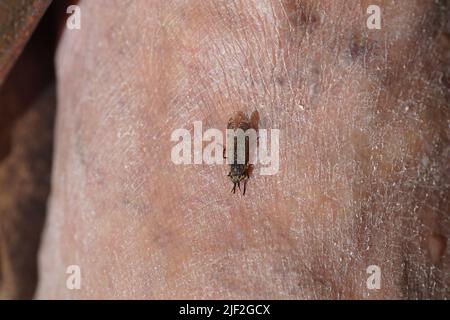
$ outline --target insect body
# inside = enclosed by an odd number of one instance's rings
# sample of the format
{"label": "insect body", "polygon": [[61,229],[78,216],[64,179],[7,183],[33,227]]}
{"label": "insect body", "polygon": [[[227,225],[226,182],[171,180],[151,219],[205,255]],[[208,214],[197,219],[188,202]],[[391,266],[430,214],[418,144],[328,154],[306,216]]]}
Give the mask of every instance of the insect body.
{"label": "insect body", "polygon": [[[233,183],[232,193],[236,193],[236,187],[240,188],[240,183],[243,182],[243,195],[245,195],[247,182],[253,170],[253,164],[249,163],[250,157],[250,153],[255,150],[250,150],[252,146],[249,140],[249,136],[245,136],[245,163],[238,163],[238,141],[237,137],[234,137],[233,161],[230,165],[230,169],[228,176]],[[246,114],[240,111],[234,114],[229,120],[227,125],[227,129],[232,130],[236,130],[241,129],[245,132],[250,129],[254,129],[257,135],[258,130],[259,116],[258,112],[254,110],[249,119]],[[224,159],[225,157],[225,148],[224,150]]]}

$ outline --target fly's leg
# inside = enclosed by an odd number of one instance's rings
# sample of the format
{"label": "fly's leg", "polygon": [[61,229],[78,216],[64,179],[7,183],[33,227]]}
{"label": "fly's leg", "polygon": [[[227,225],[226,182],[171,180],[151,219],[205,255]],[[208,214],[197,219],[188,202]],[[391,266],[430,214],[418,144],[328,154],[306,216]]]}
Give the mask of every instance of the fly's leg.
{"label": "fly's leg", "polygon": [[243,196],[244,194],[245,196],[246,190],[247,183],[250,178],[250,177],[252,174],[254,167],[252,164],[248,164],[247,169],[245,173],[246,179],[244,181],[244,185]]}
{"label": "fly's leg", "polygon": [[246,172],[246,177],[249,178],[250,178],[250,177],[252,174],[254,169],[254,165],[252,164],[248,164],[248,166]]}

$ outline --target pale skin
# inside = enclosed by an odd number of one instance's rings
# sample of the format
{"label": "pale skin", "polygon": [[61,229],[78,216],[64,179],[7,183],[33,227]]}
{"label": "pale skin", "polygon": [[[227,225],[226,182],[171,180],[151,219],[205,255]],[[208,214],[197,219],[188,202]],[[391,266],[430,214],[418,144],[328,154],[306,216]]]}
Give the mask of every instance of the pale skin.
{"label": "pale skin", "polygon": [[[450,298],[450,261],[447,245],[449,233],[449,136],[448,31],[443,27],[449,11],[430,1],[378,2],[382,10],[382,29],[369,31],[366,26],[366,8],[372,1],[180,1],[81,1],[82,30],[63,32],[56,59],[58,106],[52,188],[44,240],[40,252],[40,278],[36,298],[256,298]],[[225,128],[229,117],[237,111],[249,112],[258,108],[261,128],[280,128],[280,172],[273,176],[258,176],[258,167],[248,183],[246,195],[230,194],[229,166],[175,165],[170,161],[170,133],[177,128],[192,128],[193,121],[201,120],[204,128]],[[66,289],[66,267],[76,264],[82,269],[81,290]],[[366,268],[372,264],[380,267],[382,273],[381,290],[368,290]]]}

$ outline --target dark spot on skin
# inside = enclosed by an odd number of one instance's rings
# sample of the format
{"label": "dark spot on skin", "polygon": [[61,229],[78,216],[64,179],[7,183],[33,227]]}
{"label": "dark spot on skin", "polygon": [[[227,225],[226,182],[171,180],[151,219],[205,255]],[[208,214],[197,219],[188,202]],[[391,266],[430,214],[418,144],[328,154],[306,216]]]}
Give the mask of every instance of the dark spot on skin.
{"label": "dark spot on skin", "polygon": [[300,28],[314,27],[315,30],[318,27],[316,26],[320,21],[320,20],[316,12],[307,6],[302,4],[297,0],[284,0],[283,3],[283,7],[286,12],[288,20],[291,26],[292,27],[297,28],[302,27]]}
{"label": "dark spot on skin", "polygon": [[369,62],[372,57],[376,54],[377,45],[374,41],[367,38],[363,35],[353,35],[349,43],[349,50],[350,56],[352,60],[356,60],[360,57],[365,57],[366,62]]}
{"label": "dark spot on skin", "polygon": [[433,234],[429,237],[428,242],[428,248],[429,254],[431,261],[434,265],[438,265],[440,262],[446,251],[447,245],[447,238],[444,236],[440,234]]}
{"label": "dark spot on skin", "polygon": [[357,42],[353,40],[353,41],[350,42],[350,54],[352,59],[356,59],[357,57],[362,55],[365,51],[364,45],[363,47],[360,42]]}
{"label": "dark spot on skin", "polygon": [[445,88],[450,89],[450,73],[446,73],[448,74],[442,74],[442,75],[439,80],[439,81]]}
{"label": "dark spot on skin", "polygon": [[437,40],[440,45],[445,49],[450,49],[450,33],[444,32],[443,32],[438,35],[438,40]]}
{"label": "dark spot on skin", "polygon": [[281,86],[283,86],[285,83],[285,78],[281,76],[279,76],[275,78],[276,82]]}

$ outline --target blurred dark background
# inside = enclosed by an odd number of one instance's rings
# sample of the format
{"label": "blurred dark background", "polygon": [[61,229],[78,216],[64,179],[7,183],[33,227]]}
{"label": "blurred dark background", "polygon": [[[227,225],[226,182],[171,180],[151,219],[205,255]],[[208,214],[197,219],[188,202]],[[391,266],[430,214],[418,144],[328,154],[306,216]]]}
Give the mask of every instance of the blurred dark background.
{"label": "blurred dark background", "polygon": [[37,256],[41,234],[44,226],[47,199],[50,191],[50,186],[53,132],[56,104],[54,62],[54,57],[57,41],[65,23],[66,7],[77,1],[24,0],[3,0],[0,4],[0,299],[28,299],[33,297],[37,282]]}

